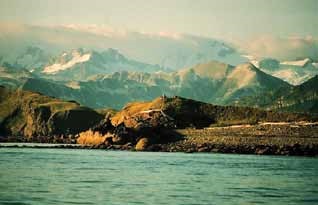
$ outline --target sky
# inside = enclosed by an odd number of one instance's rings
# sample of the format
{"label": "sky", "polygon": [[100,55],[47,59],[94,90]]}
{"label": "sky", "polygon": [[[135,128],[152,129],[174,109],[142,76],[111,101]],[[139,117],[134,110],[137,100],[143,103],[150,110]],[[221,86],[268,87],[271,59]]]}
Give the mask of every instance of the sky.
{"label": "sky", "polygon": [[88,24],[105,25],[120,29],[148,32],[157,32],[166,31],[180,33],[186,33],[211,37],[224,37],[228,38],[235,37],[240,38],[264,35],[270,35],[282,37],[299,36],[318,36],[318,0],[112,0],[40,0],[0,0],[0,22],[14,22],[39,25],[84,24]]}

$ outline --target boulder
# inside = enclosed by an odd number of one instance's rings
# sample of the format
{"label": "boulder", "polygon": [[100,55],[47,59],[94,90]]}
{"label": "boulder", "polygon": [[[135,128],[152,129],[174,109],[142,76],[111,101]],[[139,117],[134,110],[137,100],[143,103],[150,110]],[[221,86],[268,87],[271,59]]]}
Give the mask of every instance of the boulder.
{"label": "boulder", "polygon": [[140,138],[135,147],[136,151],[145,151],[150,144],[150,140],[147,138]]}

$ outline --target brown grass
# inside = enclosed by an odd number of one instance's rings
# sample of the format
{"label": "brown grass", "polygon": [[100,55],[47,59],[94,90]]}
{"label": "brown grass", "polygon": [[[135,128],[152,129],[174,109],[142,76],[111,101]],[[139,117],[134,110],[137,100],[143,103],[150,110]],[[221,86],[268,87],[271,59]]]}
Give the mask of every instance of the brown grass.
{"label": "brown grass", "polygon": [[87,130],[89,131],[82,132],[78,135],[80,135],[78,139],[77,140],[77,144],[90,145],[99,145],[104,143],[106,138],[110,136],[110,134],[107,134],[103,135],[98,132],[93,132],[95,131]]}
{"label": "brown grass", "polygon": [[118,112],[113,116],[111,120],[113,125],[117,126],[119,124],[123,122],[126,116],[127,117],[132,116],[142,111],[154,109],[158,109],[162,108],[163,104],[163,101],[161,97],[157,98],[152,101],[148,102],[136,102],[128,103],[122,110]]}

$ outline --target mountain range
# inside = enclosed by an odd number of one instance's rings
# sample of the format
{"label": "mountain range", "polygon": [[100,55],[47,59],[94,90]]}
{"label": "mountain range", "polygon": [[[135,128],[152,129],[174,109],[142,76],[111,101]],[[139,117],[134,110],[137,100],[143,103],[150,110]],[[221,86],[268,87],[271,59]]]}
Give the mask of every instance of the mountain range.
{"label": "mountain range", "polygon": [[118,109],[122,108],[127,102],[151,100],[159,96],[179,96],[214,104],[225,105],[251,106],[267,109],[273,109],[302,112],[316,112],[317,102],[316,96],[317,90],[315,84],[317,80],[315,76],[318,75],[318,65],[313,58],[295,59],[280,61],[274,57],[256,58],[246,55],[238,48],[229,43],[219,40],[185,34],[163,33],[125,32],[72,25],[56,26],[52,27],[21,25],[16,25],[4,29],[0,36],[0,84],[12,88],[39,92],[43,94],[68,100],[75,100],[84,105],[94,108],[103,108],[108,107]]}
{"label": "mountain range", "polygon": [[29,70],[31,73],[43,78],[58,80],[69,80],[84,81],[91,76],[99,74],[106,74],[124,70],[127,71],[152,72],[159,71],[164,69],[157,65],[153,65],[144,63],[129,59],[114,49],[109,49],[99,52],[92,50],[89,51],[81,48],[77,49],[73,49],[67,52],[63,52],[56,56],[49,57],[45,55],[43,50],[37,47],[28,47],[25,52],[18,56],[13,65]]}
{"label": "mountain range", "polygon": [[[152,73],[131,71],[123,71],[106,74],[93,75],[84,81],[77,81],[70,78],[62,81],[42,78],[31,73],[27,76],[22,76],[17,82],[15,86],[22,89],[34,91],[68,100],[75,100],[84,105],[95,108],[100,108],[109,107],[119,109],[128,102],[150,100],[158,96],[163,95],[172,96],[177,95],[206,102],[224,105],[236,104],[240,105],[241,100],[251,96],[256,97],[266,93],[275,91],[281,89],[291,89],[293,86],[282,80],[265,73],[253,65],[249,63],[234,66],[214,61],[173,72],[165,72],[161,71]],[[258,104],[253,104],[253,106],[258,106]],[[4,78],[2,81],[7,82]]]}

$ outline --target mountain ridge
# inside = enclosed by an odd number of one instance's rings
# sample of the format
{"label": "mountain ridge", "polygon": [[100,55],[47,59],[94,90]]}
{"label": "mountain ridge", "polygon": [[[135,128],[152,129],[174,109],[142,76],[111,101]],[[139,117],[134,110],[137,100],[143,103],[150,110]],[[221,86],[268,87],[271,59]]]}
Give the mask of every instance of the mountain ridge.
{"label": "mountain ridge", "polygon": [[[123,70],[132,71],[154,72],[164,69],[157,65],[153,65],[140,62],[127,58],[117,50],[112,48],[99,52],[80,48],[67,51],[64,51],[58,55],[47,59],[39,59],[34,55],[35,60],[31,62],[25,61],[21,61],[21,59],[17,59],[16,64],[27,69],[31,72],[41,77],[56,80],[74,80],[83,81],[93,75],[110,73]],[[45,52],[37,47],[27,48],[26,52],[36,50],[38,52]],[[26,53],[21,57],[29,56],[33,54]],[[20,64],[24,62],[26,64]]]}
{"label": "mountain ridge", "polygon": [[[210,63],[204,64],[199,64],[193,67],[170,73],[161,72],[147,73],[122,71],[104,75],[100,74],[90,78],[88,81],[78,82],[73,90],[68,82],[58,82],[57,88],[66,86],[69,91],[60,93],[69,93],[68,95],[74,97],[80,102],[91,107],[102,106],[121,108],[126,103],[130,101],[149,100],[159,95],[164,95],[171,96],[178,95],[206,102],[221,104],[231,104],[243,96],[254,95],[279,87],[289,87],[288,83],[274,77],[272,77],[259,70],[251,64],[243,64],[236,67],[218,62],[212,61]],[[41,92],[51,95],[53,92],[45,92],[46,85],[36,86],[36,82],[33,84],[29,82],[22,88]],[[82,96],[89,95],[88,99],[95,99],[97,103],[90,102],[88,105],[86,100]],[[65,96],[59,95],[65,99],[70,99]],[[55,92],[54,95],[59,94]]]}

